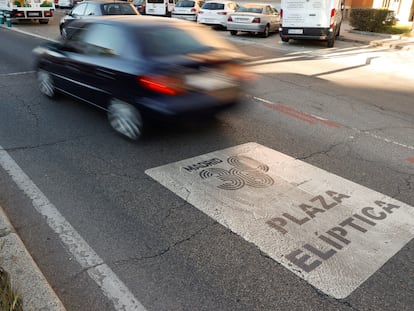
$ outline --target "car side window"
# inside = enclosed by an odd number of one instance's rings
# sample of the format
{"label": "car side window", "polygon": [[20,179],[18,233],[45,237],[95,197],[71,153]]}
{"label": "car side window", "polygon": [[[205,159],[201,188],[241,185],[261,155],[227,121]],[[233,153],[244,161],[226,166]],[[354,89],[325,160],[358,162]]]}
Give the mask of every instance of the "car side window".
{"label": "car side window", "polygon": [[82,3],[78,5],[72,10],[71,15],[74,16],[83,16],[87,5],[87,3]]}
{"label": "car side window", "polygon": [[99,7],[96,5],[92,3],[89,3],[86,8],[85,12],[84,13],[85,16],[88,16],[101,15],[100,12]]}
{"label": "car side window", "polygon": [[104,24],[94,23],[84,32],[81,38],[82,43],[85,47],[84,52],[86,54],[109,56],[122,55],[126,45],[126,37],[123,31],[118,27],[112,25],[108,25]]}

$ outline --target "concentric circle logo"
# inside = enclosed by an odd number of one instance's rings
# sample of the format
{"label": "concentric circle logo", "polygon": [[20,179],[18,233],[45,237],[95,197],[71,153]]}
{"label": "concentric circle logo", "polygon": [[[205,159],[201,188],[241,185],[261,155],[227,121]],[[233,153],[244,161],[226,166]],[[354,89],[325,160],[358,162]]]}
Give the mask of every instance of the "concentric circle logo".
{"label": "concentric circle logo", "polygon": [[229,170],[221,168],[209,168],[202,170],[199,174],[202,179],[205,179],[214,177],[224,182],[216,187],[225,190],[237,190],[247,186],[255,188],[265,188],[274,184],[274,180],[265,173],[269,171],[268,166],[258,161],[246,156],[232,156],[227,159],[227,163],[234,167]]}

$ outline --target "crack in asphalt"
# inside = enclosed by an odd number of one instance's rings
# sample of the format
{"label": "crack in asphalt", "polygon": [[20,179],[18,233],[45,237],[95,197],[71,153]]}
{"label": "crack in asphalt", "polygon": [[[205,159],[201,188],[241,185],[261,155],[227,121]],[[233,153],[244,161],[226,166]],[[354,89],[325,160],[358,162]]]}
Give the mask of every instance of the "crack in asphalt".
{"label": "crack in asphalt", "polygon": [[0,149],[0,151],[12,152],[17,151],[27,150],[36,149],[53,146],[72,141],[74,141],[78,140],[82,138],[88,137],[88,135],[81,135],[75,137],[59,140],[52,142],[46,143],[42,143],[35,145],[22,146],[7,148]]}
{"label": "crack in asphalt", "polygon": [[199,229],[187,237],[180,240],[159,251],[154,254],[146,256],[136,257],[119,260],[112,262],[112,264],[116,265],[120,265],[125,264],[131,262],[138,262],[149,259],[160,257],[167,253],[174,248],[179,245],[191,240],[202,232],[209,227],[216,225],[214,222],[213,224],[209,224]]}

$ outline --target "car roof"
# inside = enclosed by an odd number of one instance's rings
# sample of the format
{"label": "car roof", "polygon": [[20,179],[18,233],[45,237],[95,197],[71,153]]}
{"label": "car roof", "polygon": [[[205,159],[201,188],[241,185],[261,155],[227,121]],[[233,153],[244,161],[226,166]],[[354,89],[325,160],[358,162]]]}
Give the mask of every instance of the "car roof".
{"label": "car roof", "polygon": [[81,23],[98,23],[102,22],[114,24],[121,24],[132,28],[139,27],[155,26],[172,25],[183,25],[183,24],[197,26],[201,26],[197,24],[196,25],[192,22],[178,19],[168,18],[155,16],[141,15],[106,15],[104,16],[99,16],[99,18],[93,18],[81,19],[76,22]]}

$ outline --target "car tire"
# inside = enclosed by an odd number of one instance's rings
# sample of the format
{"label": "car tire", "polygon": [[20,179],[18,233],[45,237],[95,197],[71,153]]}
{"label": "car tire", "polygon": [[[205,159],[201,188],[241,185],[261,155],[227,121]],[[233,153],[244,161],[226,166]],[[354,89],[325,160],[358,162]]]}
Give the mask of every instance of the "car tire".
{"label": "car tire", "polygon": [[232,36],[236,36],[237,35],[237,31],[235,30],[231,30],[230,33]]}
{"label": "car tire", "polygon": [[327,47],[330,48],[334,47],[335,39],[335,35],[333,35],[331,39],[330,37],[327,41]]}
{"label": "car tire", "polygon": [[118,99],[112,99],[109,105],[107,114],[109,123],[114,130],[122,136],[134,141],[139,139],[141,137],[143,128],[143,121],[140,113],[137,108],[129,104]]}
{"label": "car tire", "polygon": [[49,20],[47,19],[40,19],[39,22],[41,24],[48,24],[49,22]]}
{"label": "car tire", "polygon": [[37,72],[37,79],[40,92],[50,98],[51,98],[55,97],[56,93],[55,85],[53,79],[52,75],[48,72],[44,70],[40,69]]}
{"label": "car tire", "polygon": [[281,37],[282,42],[287,42],[285,43],[289,42],[289,38]]}
{"label": "car tire", "polygon": [[60,28],[60,32],[63,39],[67,39],[67,32],[65,28],[61,25]]}
{"label": "car tire", "polygon": [[270,26],[267,24],[265,27],[264,31],[261,33],[262,37],[267,38],[269,36],[270,30]]}

